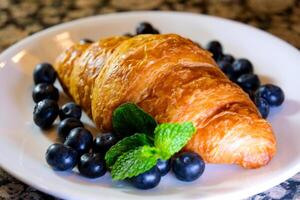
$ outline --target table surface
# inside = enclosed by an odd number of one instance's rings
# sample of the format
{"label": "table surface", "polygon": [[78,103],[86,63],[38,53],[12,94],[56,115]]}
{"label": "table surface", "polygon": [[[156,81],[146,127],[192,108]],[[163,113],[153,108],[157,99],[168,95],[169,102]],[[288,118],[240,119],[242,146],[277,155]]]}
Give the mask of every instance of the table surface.
{"label": "table surface", "polygon": [[[209,14],[239,21],[257,27],[273,34],[285,40],[299,49],[300,47],[300,0],[150,0],[58,0],[0,0],[0,52],[16,42],[36,32],[57,24],[75,19],[93,15],[134,10],[170,10]],[[5,172],[0,167],[0,199],[29,199],[40,200],[56,199],[56,198],[38,191],[14,178]],[[295,176],[275,187],[267,191],[248,198],[252,200],[287,199],[300,199],[300,172]]]}

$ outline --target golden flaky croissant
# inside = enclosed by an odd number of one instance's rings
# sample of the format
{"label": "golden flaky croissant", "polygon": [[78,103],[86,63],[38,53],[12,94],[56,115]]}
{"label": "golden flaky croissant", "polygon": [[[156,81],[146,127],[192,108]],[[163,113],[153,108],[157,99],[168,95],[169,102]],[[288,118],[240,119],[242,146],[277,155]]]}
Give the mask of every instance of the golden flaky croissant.
{"label": "golden flaky croissant", "polygon": [[238,86],[229,80],[216,65],[209,52],[202,49],[190,40],[181,37],[175,34],[166,34],[164,35],[139,35],[131,38],[125,37],[110,37],[91,44],[75,44],[59,56],[55,66],[60,80],[65,90],[90,116],[101,130],[109,132],[112,128],[112,112],[119,105],[126,102],[133,102],[152,115],[159,123],[192,121],[197,128],[197,132],[183,150],[194,151],[201,155],[206,162],[213,163],[237,164],[247,168],[256,168],[266,165],[276,152],[276,142],[270,124],[262,118],[247,94]]}

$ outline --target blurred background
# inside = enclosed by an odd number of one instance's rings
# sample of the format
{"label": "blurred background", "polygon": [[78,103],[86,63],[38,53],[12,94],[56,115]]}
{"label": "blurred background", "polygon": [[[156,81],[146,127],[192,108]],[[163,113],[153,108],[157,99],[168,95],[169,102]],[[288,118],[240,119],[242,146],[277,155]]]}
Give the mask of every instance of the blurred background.
{"label": "blurred background", "polygon": [[267,31],[287,41],[296,47],[300,49],[300,0],[0,0],[0,50],[2,50],[19,40],[29,35],[46,28],[57,24],[88,16],[108,13],[129,11],[136,10],[169,10],[199,13],[223,17],[243,22]]}
{"label": "blurred background", "polygon": [[[300,50],[300,0],[0,0],[0,52],[16,42],[34,33],[57,24],[88,16],[117,12],[140,10],[167,10],[198,13],[212,15],[239,21],[261,29],[273,34],[288,42]],[[56,199],[26,185],[12,177],[0,169],[0,200],[5,199],[31,199],[35,200],[42,199]],[[265,192],[248,198],[252,200],[287,199],[300,199],[300,172],[298,174],[285,182]]]}

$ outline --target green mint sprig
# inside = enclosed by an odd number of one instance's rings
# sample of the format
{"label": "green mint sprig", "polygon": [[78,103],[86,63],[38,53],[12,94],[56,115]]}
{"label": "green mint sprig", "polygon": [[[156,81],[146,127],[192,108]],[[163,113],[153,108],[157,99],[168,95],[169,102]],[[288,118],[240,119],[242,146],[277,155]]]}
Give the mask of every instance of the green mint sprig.
{"label": "green mint sprig", "polygon": [[158,158],[160,157],[157,148],[148,146],[142,146],[135,149],[129,151],[123,154],[119,157],[115,163],[112,168],[111,174],[114,180],[122,180],[124,179],[133,177],[138,175],[150,169],[154,166],[155,166]]}
{"label": "green mint sprig", "polygon": [[135,133],[143,133],[148,134],[151,138],[154,130],[157,125],[157,124],[154,118],[141,109],[136,105],[132,103],[126,103],[119,106],[119,107],[114,110],[112,118],[113,125],[113,129],[117,132],[123,134],[121,135],[127,136],[131,135]]}
{"label": "green mint sprig", "polygon": [[138,133],[131,136],[125,138],[121,140],[109,149],[105,156],[106,164],[109,168],[113,166],[119,156],[121,156],[123,153],[138,147],[146,145],[150,146],[153,145],[153,141],[152,141],[148,138],[146,134],[142,134]]}
{"label": "green mint sprig", "polygon": [[[126,135],[135,134],[128,137],[126,137],[110,148],[110,150],[106,153],[105,158],[107,166],[111,169],[111,175],[114,180],[122,180],[136,176],[147,171],[156,165],[158,159],[166,160],[183,148],[195,133],[196,129],[191,122],[177,123],[166,123],[158,125],[153,130],[155,120],[149,115],[135,105],[130,103],[122,105],[116,109],[113,115],[113,127],[117,127],[119,132],[123,135],[123,129]],[[136,133],[137,130],[143,130],[148,132],[140,133]],[[133,123],[135,121],[139,123],[140,127]]]}
{"label": "green mint sprig", "polygon": [[195,128],[191,122],[185,122],[181,124],[175,123],[170,124],[170,123],[161,124],[157,126],[154,132],[154,146],[159,149],[161,150],[161,157],[163,160],[167,160],[173,155],[181,150],[187,143],[191,138],[195,132],[196,130]]}

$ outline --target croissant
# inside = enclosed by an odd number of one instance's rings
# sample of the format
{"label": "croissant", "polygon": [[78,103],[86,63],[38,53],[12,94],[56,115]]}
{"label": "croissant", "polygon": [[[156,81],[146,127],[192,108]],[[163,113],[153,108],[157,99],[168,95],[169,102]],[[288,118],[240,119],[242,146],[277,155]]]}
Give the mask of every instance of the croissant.
{"label": "croissant", "polygon": [[246,168],[256,168],[266,165],[274,155],[276,150],[276,141],[270,124],[261,117],[256,107],[245,92],[238,86],[227,78],[217,66],[210,53],[191,41],[175,34],[160,34],[154,35],[149,34],[132,37],[109,37],[90,44],[76,44],[64,51],[57,59],[55,66],[60,81],[64,89],[87,113],[93,120],[99,129],[103,131],[112,131],[112,111],[121,104],[127,102],[133,102],[152,115],[159,123],[191,121],[197,128],[197,132],[184,148],[183,151],[192,151],[198,153],[207,163],[230,164],[236,164]]}

